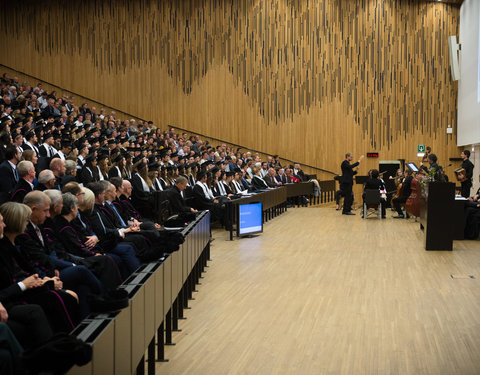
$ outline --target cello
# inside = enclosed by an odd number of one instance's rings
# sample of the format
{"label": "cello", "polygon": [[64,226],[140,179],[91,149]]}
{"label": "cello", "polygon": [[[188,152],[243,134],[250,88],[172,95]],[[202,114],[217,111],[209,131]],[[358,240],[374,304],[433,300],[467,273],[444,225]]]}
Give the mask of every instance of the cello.
{"label": "cello", "polygon": [[403,187],[401,182],[400,182],[397,187],[397,190],[395,195],[391,198],[390,203],[393,208],[393,199],[401,197],[403,194]]}

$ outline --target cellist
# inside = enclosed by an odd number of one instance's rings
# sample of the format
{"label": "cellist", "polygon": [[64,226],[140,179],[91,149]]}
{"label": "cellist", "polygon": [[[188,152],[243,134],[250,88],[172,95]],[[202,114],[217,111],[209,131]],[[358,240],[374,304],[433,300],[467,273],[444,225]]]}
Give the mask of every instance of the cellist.
{"label": "cellist", "polygon": [[[406,202],[411,192],[411,185],[413,177],[412,176],[412,171],[408,170],[405,171],[406,177],[402,181],[401,193],[399,197],[392,199],[392,202],[398,215],[393,218],[404,218],[405,216],[402,211],[401,204]],[[409,218],[408,212],[405,217]]]}

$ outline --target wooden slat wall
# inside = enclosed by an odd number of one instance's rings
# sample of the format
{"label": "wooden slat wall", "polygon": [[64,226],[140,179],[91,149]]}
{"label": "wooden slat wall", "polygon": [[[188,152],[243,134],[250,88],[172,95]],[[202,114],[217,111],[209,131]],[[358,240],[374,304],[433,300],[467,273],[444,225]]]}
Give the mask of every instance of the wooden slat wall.
{"label": "wooden slat wall", "polygon": [[[53,0],[47,2],[25,1],[13,3],[4,1],[0,6],[0,62],[138,117],[152,119],[156,124],[177,126],[330,170],[338,170],[345,151],[360,153],[378,151],[382,160],[402,158],[417,161],[416,144],[428,144],[438,154],[441,164],[446,165],[448,157],[458,156],[455,136],[445,134],[449,124],[456,130],[456,85],[450,78],[447,36],[458,34],[459,6],[413,0],[314,1],[310,0],[247,0],[237,1],[203,0],[128,1],[124,0],[68,2]],[[364,169],[376,166],[377,160],[368,160]]]}

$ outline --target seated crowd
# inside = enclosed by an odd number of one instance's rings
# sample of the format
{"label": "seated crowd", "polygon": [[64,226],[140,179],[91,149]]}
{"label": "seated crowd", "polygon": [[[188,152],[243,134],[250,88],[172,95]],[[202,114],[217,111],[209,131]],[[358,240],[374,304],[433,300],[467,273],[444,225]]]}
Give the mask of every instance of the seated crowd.
{"label": "seated crowd", "polygon": [[198,210],[210,210],[213,219],[229,227],[225,214],[225,201],[239,196],[244,192],[253,192],[296,182],[309,180],[298,163],[283,169],[277,156],[262,161],[259,155],[232,149],[224,144],[214,147],[197,136],[177,133],[173,128],[166,131],[156,128],[151,121],[117,119],[115,112],[98,111],[86,104],[76,107],[72,97],[45,92],[39,83],[35,88],[4,74],[0,82],[0,244],[0,322],[6,323],[24,349],[36,347],[57,332],[69,332],[89,313],[121,307],[125,296],[116,288],[143,262],[159,259],[177,248],[181,240],[172,238],[156,220],[158,215],[153,208],[153,197],[160,191],[168,201],[170,214],[177,214],[186,219],[193,217]]}

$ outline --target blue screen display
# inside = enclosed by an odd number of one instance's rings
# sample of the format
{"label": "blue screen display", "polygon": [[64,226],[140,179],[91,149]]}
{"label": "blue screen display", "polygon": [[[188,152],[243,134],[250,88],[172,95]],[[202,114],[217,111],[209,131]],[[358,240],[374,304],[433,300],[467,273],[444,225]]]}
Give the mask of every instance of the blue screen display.
{"label": "blue screen display", "polygon": [[262,203],[253,203],[251,204],[247,204],[239,205],[238,235],[242,235],[261,232],[263,231],[262,218]]}

